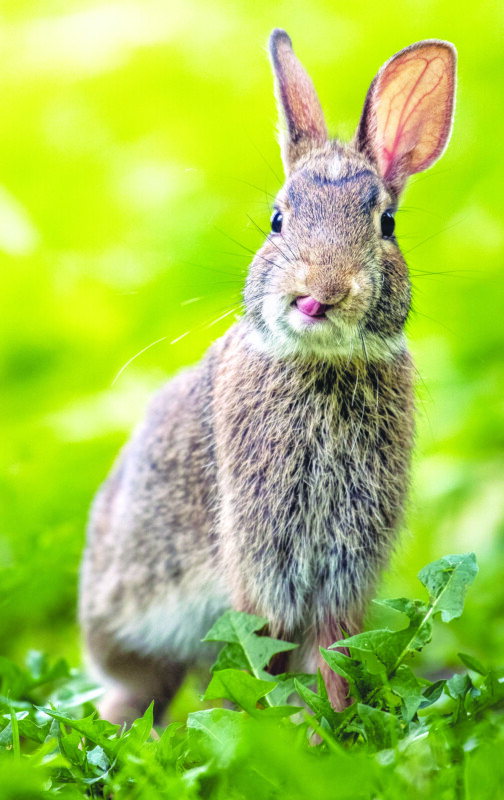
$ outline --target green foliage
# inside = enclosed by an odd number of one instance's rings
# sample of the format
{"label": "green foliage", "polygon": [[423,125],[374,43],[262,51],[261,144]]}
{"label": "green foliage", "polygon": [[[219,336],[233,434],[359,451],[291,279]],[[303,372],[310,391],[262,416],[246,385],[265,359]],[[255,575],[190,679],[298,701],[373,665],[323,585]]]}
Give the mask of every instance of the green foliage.
{"label": "green foliage", "polygon": [[[295,649],[297,645],[277,640],[265,635],[254,635],[267,626],[267,620],[253,615],[245,615],[230,609],[218,620],[205,637],[204,641],[225,643],[211,672],[217,673],[227,668],[237,670],[248,670],[258,681],[256,685],[259,689],[260,682],[273,681],[272,676],[265,668],[275,655]],[[291,675],[285,672],[274,676],[274,686],[266,686],[267,691],[263,691],[266,706],[275,705],[277,714],[279,709],[295,691],[295,681],[308,685],[314,682],[313,676],[304,674]],[[208,689],[213,691],[213,680]],[[217,696],[232,698],[225,694]],[[258,699],[263,696],[259,694]]]}
{"label": "green foliage", "polygon": [[[98,718],[77,678],[62,661],[51,667],[46,660],[32,653],[24,670],[4,658],[0,663],[2,694],[0,701],[0,776],[3,799],[26,798],[163,798],[261,800],[284,796],[297,800],[321,795],[351,800],[362,798],[442,797],[472,800],[495,797],[502,769],[494,763],[504,744],[504,680],[467,654],[460,657],[469,670],[435,682],[417,676],[412,668],[413,658],[430,640],[434,615],[449,621],[462,614],[465,594],[478,572],[473,553],[446,557],[427,565],[418,575],[430,593],[427,601],[398,599],[383,604],[406,617],[408,624],[400,630],[376,629],[344,640],[351,656],[337,652],[340,642],[321,652],[331,668],[348,679],[353,702],[342,712],[332,710],[322,676],[290,675],[289,679],[312,714],[298,705],[285,705],[286,693],[274,696],[279,678],[265,671],[269,660],[293,646],[263,635],[267,620],[233,611],[222,616],[204,639],[223,643],[204,700],[225,699],[233,708],[215,707],[190,713],[185,726],[175,723],[160,731],[153,729],[152,705],[128,730]],[[33,702],[36,693],[44,692],[44,706]]]}

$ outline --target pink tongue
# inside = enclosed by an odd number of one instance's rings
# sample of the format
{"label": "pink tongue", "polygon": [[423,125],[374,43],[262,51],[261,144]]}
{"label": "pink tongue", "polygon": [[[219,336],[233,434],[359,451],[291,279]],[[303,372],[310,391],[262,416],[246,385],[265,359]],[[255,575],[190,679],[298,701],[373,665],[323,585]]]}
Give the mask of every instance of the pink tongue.
{"label": "pink tongue", "polygon": [[309,316],[320,316],[324,314],[328,307],[327,305],[319,302],[310,296],[297,297],[296,304],[298,309],[305,314]]}

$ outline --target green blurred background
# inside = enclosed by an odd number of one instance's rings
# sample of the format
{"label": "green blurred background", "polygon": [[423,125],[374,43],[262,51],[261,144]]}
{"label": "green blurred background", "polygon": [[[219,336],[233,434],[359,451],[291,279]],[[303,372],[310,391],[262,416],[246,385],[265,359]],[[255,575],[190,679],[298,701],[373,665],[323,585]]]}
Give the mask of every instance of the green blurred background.
{"label": "green blurred background", "polygon": [[[504,527],[503,456],[504,378],[501,353],[504,342],[501,209],[504,174],[502,143],[502,47],[504,11],[503,3],[422,2],[337,4],[320,0],[304,3],[131,0],[69,0],[0,4],[0,257],[1,261],[0,372],[2,411],[0,418],[0,652],[21,660],[29,647],[80,660],[75,608],[79,564],[89,503],[153,390],[180,368],[195,361],[234,319],[250,254],[262,241],[248,214],[263,228],[268,226],[272,197],[281,184],[281,165],[275,138],[276,114],[265,44],[273,26],[286,27],[318,88],[332,133],[348,139],[356,126],[367,87],[381,64],[396,51],[420,38],[450,38],[459,50],[459,86],[454,132],[448,151],[436,167],[410,181],[396,227],[412,273],[415,305],[407,330],[418,367],[418,437],[408,526],[380,592],[389,595],[421,593],[415,574],[426,562],[451,552],[475,550],[482,570],[461,621],[451,625],[430,651],[430,669],[453,664],[457,650],[469,651],[493,665],[504,664]],[[156,341],[120,372],[127,361]]]}

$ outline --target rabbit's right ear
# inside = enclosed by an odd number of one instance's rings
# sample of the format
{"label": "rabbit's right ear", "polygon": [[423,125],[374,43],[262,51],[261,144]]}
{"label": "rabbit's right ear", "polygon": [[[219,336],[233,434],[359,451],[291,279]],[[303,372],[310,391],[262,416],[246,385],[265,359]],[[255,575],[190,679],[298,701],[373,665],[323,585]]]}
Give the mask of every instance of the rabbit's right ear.
{"label": "rabbit's right ear", "polygon": [[455,94],[456,50],[451,43],[439,40],[425,40],[410,46],[393,56],[380,70],[372,83],[367,95],[356,138],[356,146],[375,162],[381,175],[396,195],[400,194],[408,177],[431,166],[442,154],[448,142],[451,132]]}
{"label": "rabbit's right ear", "polygon": [[275,77],[275,87],[280,113],[286,125],[281,125],[280,144],[285,173],[289,175],[298,159],[311,149],[322,145],[329,139],[323,113],[313,82],[293,51],[291,39],[284,30],[275,29],[270,36],[269,48]]}

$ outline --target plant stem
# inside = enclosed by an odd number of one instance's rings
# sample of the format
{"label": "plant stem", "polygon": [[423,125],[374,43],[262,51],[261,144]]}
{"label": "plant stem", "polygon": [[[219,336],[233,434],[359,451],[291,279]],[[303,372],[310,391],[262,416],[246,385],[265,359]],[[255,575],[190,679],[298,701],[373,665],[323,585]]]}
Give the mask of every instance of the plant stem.
{"label": "plant stem", "polygon": [[13,708],[11,708],[10,713],[12,729],[13,749],[14,755],[17,760],[21,758],[20,744],[19,729],[17,717],[15,712]]}

